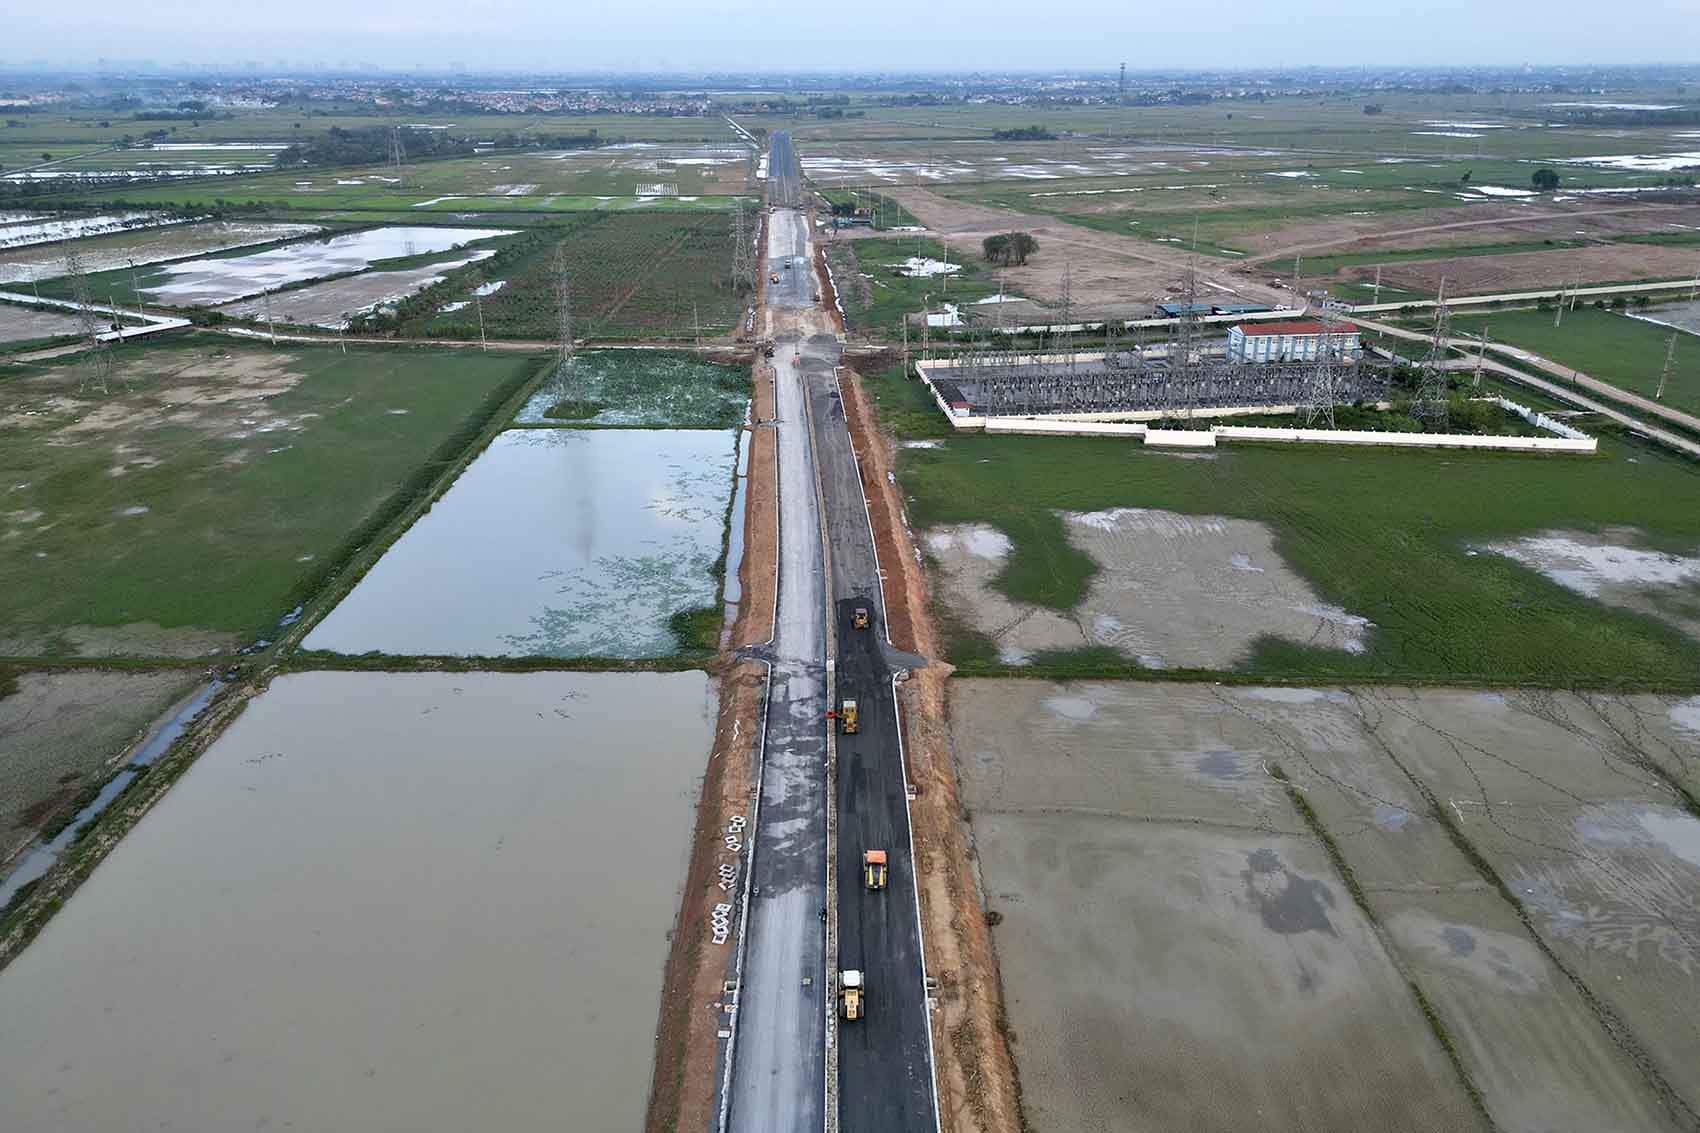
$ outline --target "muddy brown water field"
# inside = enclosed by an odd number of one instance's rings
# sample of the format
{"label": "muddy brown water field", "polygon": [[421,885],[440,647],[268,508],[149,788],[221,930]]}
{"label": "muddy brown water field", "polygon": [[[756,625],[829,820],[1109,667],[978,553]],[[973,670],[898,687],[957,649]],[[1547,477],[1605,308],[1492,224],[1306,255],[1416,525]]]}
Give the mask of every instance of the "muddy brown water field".
{"label": "muddy brown water field", "polygon": [[20,851],[29,846],[43,825],[65,814],[83,791],[97,783],[110,765],[166,707],[186,693],[198,677],[193,670],[122,671],[89,669],[68,671],[33,671],[19,674],[16,692],[0,698],[0,823],[0,877],[5,877]]}
{"label": "muddy brown water field", "polygon": [[1027,1116],[1034,1130],[1455,1129],[1482,1127],[1470,1090],[1501,1130],[1693,1129],[1700,1096],[1690,1069],[1700,1061],[1700,826],[1676,791],[1700,783],[1700,699],[1435,690],[1226,688],[1222,686],[965,680],[952,684],[953,740],[999,958]]}
{"label": "muddy brown water field", "polygon": [[0,1126],[10,1129],[400,1129],[430,1131],[638,1128],[643,1119],[667,937],[677,906],[697,785],[712,732],[712,685],[702,672],[666,674],[308,673],[277,679],[122,842],[0,979]]}

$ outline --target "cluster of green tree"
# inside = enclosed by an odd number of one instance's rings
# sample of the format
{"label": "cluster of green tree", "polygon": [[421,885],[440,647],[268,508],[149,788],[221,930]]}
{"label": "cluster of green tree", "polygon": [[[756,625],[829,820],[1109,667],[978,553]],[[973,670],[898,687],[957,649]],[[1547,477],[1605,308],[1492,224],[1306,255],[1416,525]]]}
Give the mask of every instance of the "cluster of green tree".
{"label": "cluster of green tree", "polygon": [[530,147],[553,149],[586,149],[608,144],[622,144],[627,140],[625,135],[603,137],[596,128],[591,128],[581,134],[567,134],[518,133],[510,130],[498,131],[489,136],[488,141],[498,149],[514,149]]}
{"label": "cluster of green tree", "polygon": [[1055,140],[1056,135],[1046,127],[1035,125],[996,131],[993,136],[995,140],[1008,141],[1044,141]]}
{"label": "cluster of green tree", "polygon": [[1036,238],[1025,232],[1011,232],[989,236],[982,242],[984,260],[1006,266],[1025,264],[1029,256],[1037,252],[1039,246]]}
{"label": "cluster of green tree", "polygon": [[137,110],[131,116],[132,121],[173,121],[202,122],[234,119],[235,115],[230,111],[193,110],[189,109],[170,109],[168,110]]}
{"label": "cluster of green tree", "polygon": [[[353,129],[333,127],[324,134],[302,138],[277,154],[274,162],[280,167],[381,164],[390,158],[398,127],[373,126]],[[400,135],[404,153],[408,158],[466,156],[476,151],[473,139],[462,136],[452,136],[448,130],[409,130]]]}

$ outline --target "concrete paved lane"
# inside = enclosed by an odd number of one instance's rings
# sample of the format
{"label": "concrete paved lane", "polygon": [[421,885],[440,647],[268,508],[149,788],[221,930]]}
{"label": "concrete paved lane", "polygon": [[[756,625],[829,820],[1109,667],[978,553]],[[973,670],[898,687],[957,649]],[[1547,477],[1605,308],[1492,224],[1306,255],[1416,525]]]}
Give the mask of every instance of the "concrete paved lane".
{"label": "concrete paved lane", "polygon": [[791,345],[783,342],[775,359],[780,473],[780,579],[761,798],[730,1102],[730,1129],[783,1133],[821,1128],[824,1102],[823,1032],[826,988],[823,911],[825,899],[825,773],[824,598],[818,512],[799,366],[793,363]]}
{"label": "concrete paved lane", "polygon": [[[936,1127],[925,981],[898,716],[891,686],[892,660],[904,666],[914,661],[892,653],[886,643],[880,582],[859,478],[841,402],[830,374],[810,374],[808,381],[832,565],[838,695],[858,700],[860,732],[838,737],[838,887],[840,967],[863,969],[867,978],[867,1012],[863,1020],[839,1026],[839,1122],[843,1131],[933,1131]],[[888,886],[883,892],[866,890],[860,860],[865,849],[884,849],[888,855]],[[851,624],[855,607],[870,610],[871,626],[858,630]]]}
{"label": "concrete paved lane", "polygon": [[[825,964],[826,840],[825,601],[819,507],[803,377],[805,369],[830,372],[839,348],[835,340],[804,342],[796,329],[778,329],[774,366],[779,475],[779,588],[774,639],[766,654],[773,667],[751,884],[728,1111],[728,1127],[741,1133],[795,1133],[823,1128],[825,1118],[825,1025],[829,984]],[[810,307],[807,219],[792,209],[776,209],[770,216],[769,267],[782,282],[762,280],[769,309]],[[795,197],[795,160],[780,133],[770,154],[770,193],[789,176],[791,187],[779,194]],[[787,317],[794,324],[807,313],[798,309]],[[782,266],[787,257],[798,261],[788,270]]]}

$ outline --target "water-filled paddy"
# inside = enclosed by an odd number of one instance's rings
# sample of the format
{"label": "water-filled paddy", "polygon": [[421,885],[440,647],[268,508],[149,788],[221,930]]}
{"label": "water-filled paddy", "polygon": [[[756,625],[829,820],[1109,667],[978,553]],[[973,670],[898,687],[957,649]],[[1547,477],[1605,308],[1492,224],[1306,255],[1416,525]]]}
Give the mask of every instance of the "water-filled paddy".
{"label": "water-filled paddy", "polygon": [[402,655],[514,655],[644,657],[673,654],[680,646],[668,623],[673,614],[713,605],[718,591],[713,569],[722,554],[726,509],[732,489],[735,431],[526,429],[505,431],[472,463],[444,496],[386,554],[304,642],[306,648],[356,654],[374,651]]}
{"label": "water-filled paddy", "polygon": [[204,259],[157,268],[156,282],[140,288],[157,301],[179,304],[217,304],[323,276],[362,270],[375,261],[446,251],[473,242],[512,234],[513,230],[394,226],[362,231],[275,248],[245,256]]}
{"label": "water-filled paddy", "polygon": [[0,978],[0,1017],[19,1025],[0,1028],[0,1108],[6,1129],[399,1129],[430,1131],[638,1128],[643,1118],[666,942],[685,865],[692,799],[711,733],[710,684],[703,674],[426,674],[312,673],[281,677],[194,766]]}

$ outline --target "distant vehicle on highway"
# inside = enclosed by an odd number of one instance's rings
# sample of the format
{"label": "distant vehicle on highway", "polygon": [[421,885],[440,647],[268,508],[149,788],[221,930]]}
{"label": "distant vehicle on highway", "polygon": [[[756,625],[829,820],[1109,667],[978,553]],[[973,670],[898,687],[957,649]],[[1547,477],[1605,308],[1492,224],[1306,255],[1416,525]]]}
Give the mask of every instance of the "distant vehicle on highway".
{"label": "distant vehicle on highway", "polygon": [[770,282],[775,283],[779,283],[779,274],[776,272],[770,272]]}
{"label": "distant vehicle on highway", "polygon": [[841,730],[844,734],[854,734],[859,732],[858,709],[856,699],[844,699],[841,703],[838,715],[840,720]]}
{"label": "distant vehicle on highway", "polygon": [[852,622],[853,628],[860,629],[864,629],[868,628],[870,621],[869,613],[867,607],[856,607],[853,613]]}

